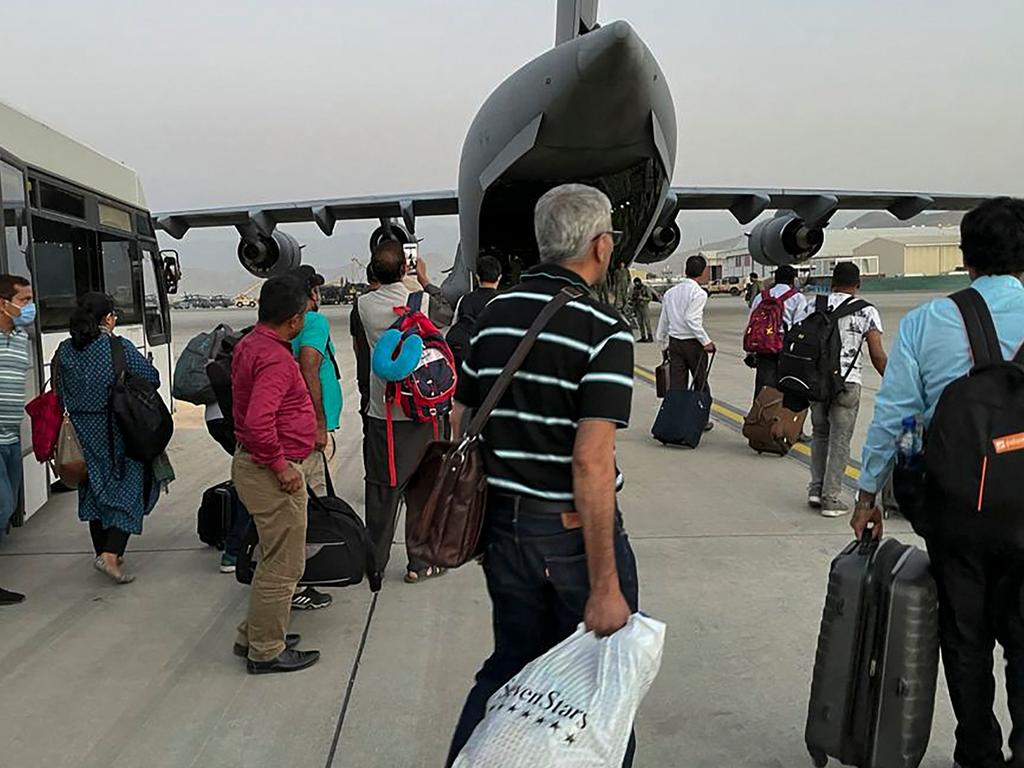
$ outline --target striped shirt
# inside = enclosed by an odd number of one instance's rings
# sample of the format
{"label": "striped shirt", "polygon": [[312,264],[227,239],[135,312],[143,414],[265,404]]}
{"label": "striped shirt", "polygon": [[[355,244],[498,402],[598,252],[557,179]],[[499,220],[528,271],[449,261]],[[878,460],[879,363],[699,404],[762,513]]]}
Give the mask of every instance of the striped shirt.
{"label": "striped shirt", "polygon": [[21,425],[25,415],[25,388],[29,362],[29,339],[27,334],[16,327],[11,335],[0,331],[0,445],[10,445],[20,441]]}
{"label": "striped shirt", "polygon": [[[545,263],[526,272],[520,285],[494,298],[480,315],[468,355],[460,373],[456,399],[467,408],[479,407],[523,336],[545,304],[569,284],[583,288],[585,295],[564,307],[550,320],[484,428],[482,443],[489,486],[496,491],[555,501],[573,501],[572,455],[578,424],[587,419],[609,421],[623,427],[628,426],[633,382],[633,335],[617,312],[594,298],[587,285],[575,272]],[[622,488],[623,478],[617,471],[616,488]]]}

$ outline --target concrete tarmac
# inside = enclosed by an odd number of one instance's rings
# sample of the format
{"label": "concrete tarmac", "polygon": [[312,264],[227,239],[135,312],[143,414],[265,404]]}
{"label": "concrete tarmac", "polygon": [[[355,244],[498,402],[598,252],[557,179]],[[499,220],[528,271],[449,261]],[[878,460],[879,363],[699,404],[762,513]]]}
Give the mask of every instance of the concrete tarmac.
{"label": "concrete tarmac", "polygon": [[[474,673],[490,650],[489,605],[480,568],[473,565],[420,585],[403,585],[404,548],[396,542],[384,589],[375,599],[364,585],[333,591],[336,603],[326,611],[293,614],[292,629],[324,654],[319,665],[302,673],[251,678],[231,652],[235,625],[244,615],[248,590],[217,571],[219,553],[200,544],[195,533],[195,512],[203,489],[228,477],[228,457],[206,434],[199,409],[182,406],[170,455],[179,477],[147,521],[144,535],[130,541],[126,567],[138,577],[132,585],[116,587],[92,569],[89,538],[70,494],[56,496],[0,549],[0,585],[28,593],[27,602],[0,610],[0,765],[51,768],[254,768],[439,767]],[[618,459],[627,481],[620,500],[639,565],[642,608],[668,625],[662,670],[637,715],[638,768],[786,767],[810,765],[802,740],[810,676],[830,559],[852,538],[846,519],[824,519],[805,506],[806,467],[794,458],[757,457],[724,418],[695,451],[662,447],[648,436],[658,403],[652,387],[641,378],[634,387],[632,428],[619,433]],[[325,308],[332,321],[345,387],[345,409],[333,466],[338,493],[362,509],[360,433],[346,306]],[[746,310],[740,300],[724,297],[711,300],[706,323],[721,350],[711,382],[717,398],[746,411],[754,373],[743,366],[740,344]],[[251,310],[174,313],[175,344],[180,349],[193,333],[223,321],[239,327],[252,320]],[[951,763],[953,719],[941,682],[931,744],[924,767],[943,768]],[[901,314],[927,296],[870,296],[880,307],[890,340]],[[877,377],[868,373],[858,435],[870,419]],[[639,345],[637,363],[650,369],[660,357],[653,345]],[[916,540],[903,520],[893,519],[886,531],[905,540]]]}

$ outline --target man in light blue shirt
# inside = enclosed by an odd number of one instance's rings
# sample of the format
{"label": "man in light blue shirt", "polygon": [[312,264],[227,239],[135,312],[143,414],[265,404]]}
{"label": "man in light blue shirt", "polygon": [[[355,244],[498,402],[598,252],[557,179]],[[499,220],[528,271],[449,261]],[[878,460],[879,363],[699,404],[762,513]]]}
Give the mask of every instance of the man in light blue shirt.
{"label": "man in light blue shirt", "polygon": [[[1009,743],[1013,756],[1010,766],[1024,766],[1024,621],[1022,603],[1024,553],[1008,552],[929,535],[928,547],[939,592],[940,643],[951,701],[958,721],[954,759],[961,768],[994,768],[1004,765],[1002,735],[992,711],[994,701],[993,652],[997,639],[1004,648],[1009,708],[1013,722]],[[927,429],[944,388],[968,373],[973,363],[965,326],[957,307],[948,299],[937,299],[911,311],[903,320],[890,355],[863,452],[859,496],[851,525],[859,536],[871,523],[876,537],[881,535],[882,522],[875,498],[893,466],[897,441],[904,418],[922,416]],[[984,298],[992,316],[1004,358],[1012,359],[1024,341],[1024,200],[997,198],[985,202],[965,216],[961,225],[961,250],[975,290]]]}

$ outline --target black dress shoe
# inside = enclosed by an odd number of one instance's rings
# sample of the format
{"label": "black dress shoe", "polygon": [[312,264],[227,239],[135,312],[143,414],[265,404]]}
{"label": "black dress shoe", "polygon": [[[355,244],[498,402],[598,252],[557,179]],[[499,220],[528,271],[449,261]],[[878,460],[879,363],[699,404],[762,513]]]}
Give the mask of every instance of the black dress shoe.
{"label": "black dress shoe", "polygon": [[[295,649],[301,640],[301,636],[297,633],[288,633],[285,638],[285,650]],[[239,657],[246,658],[248,653],[248,647],[235,642],[233,649],[234,655]]]}
{"label": "black dress shoe", "polygon": [[704,432],[708,432],[714,429],[714,422],[709,421],[705,424],[704,428]]}
{"label": "black dress shoe", "polygon": [[286,649],[275,658],[268,661],[259,661],[247,660],[247,670],[249,674],[260,674],[281,673],[298,671],[311,666],[319,660],[321,653],[317,650],[300,651],[295,649]]}
{"label": "black dress shoe", "polygon": [[25,601],[25,595],[20,593],[0,588],[0,605],[12,605]]}

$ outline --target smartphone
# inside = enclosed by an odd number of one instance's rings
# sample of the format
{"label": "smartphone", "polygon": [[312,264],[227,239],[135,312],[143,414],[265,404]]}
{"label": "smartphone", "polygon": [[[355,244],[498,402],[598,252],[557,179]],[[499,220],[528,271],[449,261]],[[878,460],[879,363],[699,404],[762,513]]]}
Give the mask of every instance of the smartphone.
{"label": "smartphone", "polygon": [[405,255],[408,271],[413,272],[416,270],[418,261],[418,243],[414,242],[402,244]]}

